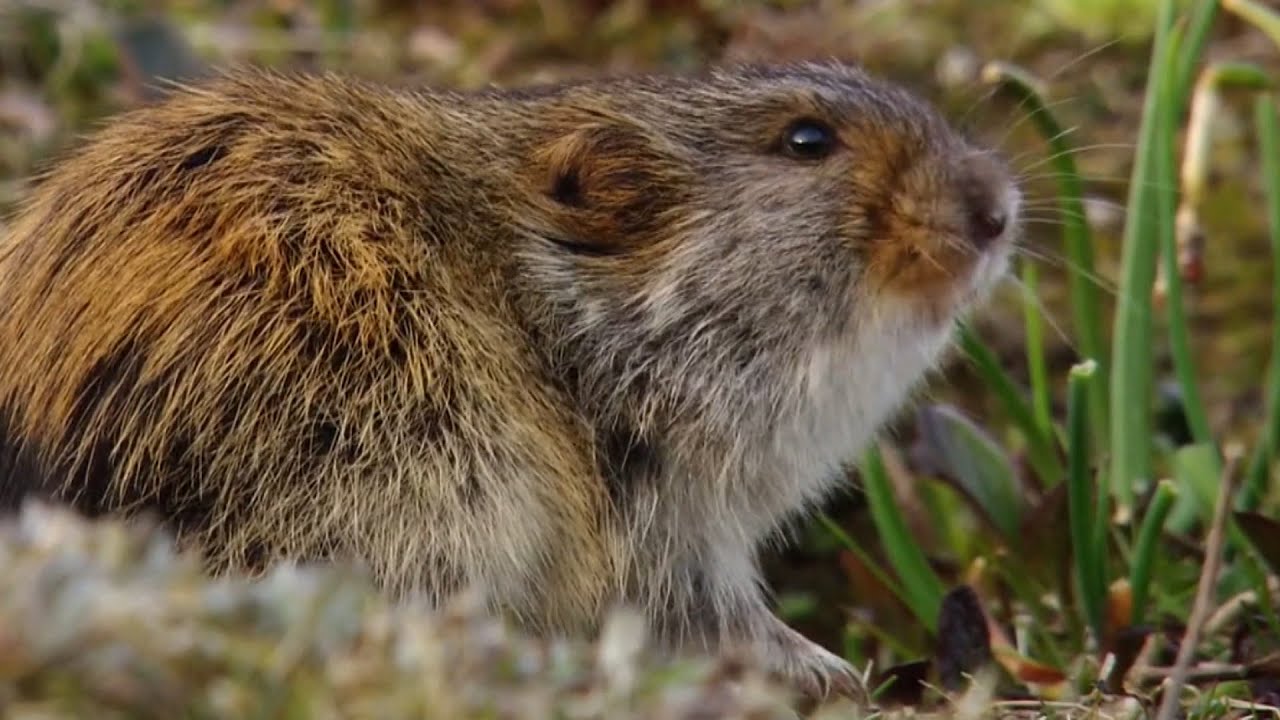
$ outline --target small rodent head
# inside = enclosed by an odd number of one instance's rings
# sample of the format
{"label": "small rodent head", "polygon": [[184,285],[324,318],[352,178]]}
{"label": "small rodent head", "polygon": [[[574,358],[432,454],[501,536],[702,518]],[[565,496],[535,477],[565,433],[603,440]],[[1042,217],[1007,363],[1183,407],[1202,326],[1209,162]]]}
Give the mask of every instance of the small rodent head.
{"label": "small rodent head", "polygon": [[[957,316],[991,288],[1003,272],[1017,229],[1019,194],[1011,175],[995,154],[969,144],[926,103],[906,91],[843,64],[804,64],[779,67],[718,69],[703,77],[640,78],[613,82],[606,94],[585,83],[534,100],[542,124],[531,152],[526,185],[535,199],[521,253],[540,297],[550,298],[555,337],[577,346],[566,357],[591,358],[595,368],[577,368],[609,395],[687,412],[692,404],[720,402],[710,388],[735,387],[740,398],[777,412],[794,388],[784,387],[818,348],[844,348],[853,374],[875,353],[935,353]],[[650,406],[653,417],[669,414]]]}

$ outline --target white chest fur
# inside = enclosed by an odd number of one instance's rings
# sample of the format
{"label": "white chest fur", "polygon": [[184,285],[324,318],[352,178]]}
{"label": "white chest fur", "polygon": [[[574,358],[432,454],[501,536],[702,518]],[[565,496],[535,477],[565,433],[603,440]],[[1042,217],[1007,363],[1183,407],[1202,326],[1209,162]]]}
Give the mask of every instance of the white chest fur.
{"label": "white chest fur", "polygon": [[926,328],[903,318],[881,317],[863,326],[860,332],[846,341],[814,347],[805,363],[797,368],[797,396],[793,411],[778,424],[772,451],[771,481],[784,491],[778,501],[791,507],[775,508],[783,513],[820,499],[838,477],[842,464],[857,461],[884,422],[899,408],[935,364],[949,340],[949,326],[940,329]]}

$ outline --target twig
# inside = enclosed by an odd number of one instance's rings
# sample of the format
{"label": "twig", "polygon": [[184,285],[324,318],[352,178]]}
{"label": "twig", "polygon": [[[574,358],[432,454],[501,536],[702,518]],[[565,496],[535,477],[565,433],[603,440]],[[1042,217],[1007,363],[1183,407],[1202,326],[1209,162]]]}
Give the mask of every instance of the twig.
{"label": "twig", "polygon": [[1180,645],[1173,671],[1165,687],[1160,708],[1155,720],[1172,720],[1177,712],[1180,693],[1187,680],[1191,662],[1202,633],[1203,627],[1211,612],[1211,605],[1220,567],[1226,532],[1226,522],[1234,493],[1236,474],[1235,470],[1241,455],[1240,447],[1228,446],[1226,454],[1226,463],[1223,469],[1212,523],[1206,543],[1204,564],[1185,633]]}
{"label": "twig", "polygon": [[[1195,685],[1249,680],[1261,677],[1270,677],[1273,673],[1272,668],[1255,664],[1206,663],[1188,669],[1184,678],[1186,684]],[[1172,676],[1177,668],[1169,667],[1152,667],[1144,669],[1139,679],[1140,683],[1150,680],[1163,680]]]}
{"label": "twig", "polygon": [[[1206,622],[1205,629],[1207,633],[1211,635],[1217,633],[1229,623],[1236,620],[1247,610],[1256,607],[1259,603],[1257,594],[1253,589],[1243,591],[1228,599],[1220,605]],[[1275,586],[1274,578],[1268,578],[1268,586]],[[1276,592],[1270,588],[1268,592]]]}
{"label": "twig", "polygon": [[1250,711],[1254,713],[1266,713],[1280,719],[1280,708],[1268,705],[1264,705],[1232,698],[1227,698],[1227,704],[1233,708]]}

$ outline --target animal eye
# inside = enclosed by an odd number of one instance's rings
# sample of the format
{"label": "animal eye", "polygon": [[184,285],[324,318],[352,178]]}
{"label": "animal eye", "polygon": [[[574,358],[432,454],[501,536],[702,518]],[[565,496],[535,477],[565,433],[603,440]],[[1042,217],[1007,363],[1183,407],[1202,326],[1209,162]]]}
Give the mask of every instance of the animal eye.
{"label": "animal eye", "polygon": [[788,127],[782,138],[785,151],[795,157],[806,159],[815,159],[824,157],[831,153],[835,146],[835,133],[829,126],[814,120],[805,119],[797,121]]}

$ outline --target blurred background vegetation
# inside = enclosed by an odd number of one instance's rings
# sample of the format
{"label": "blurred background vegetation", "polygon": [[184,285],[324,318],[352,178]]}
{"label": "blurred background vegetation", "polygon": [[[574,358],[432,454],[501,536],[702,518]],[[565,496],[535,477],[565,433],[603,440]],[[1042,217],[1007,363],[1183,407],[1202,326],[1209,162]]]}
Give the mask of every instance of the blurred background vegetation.
{"label": "blurred background vegetation", "polygon": [[[1024,304],[1044,314],[1046,359],[1055,379],[1079,358],[1069,325],[1060,217],[1052,208],[1057,178],[1046,145],[1018,101],[993,92],[980,73],[988,61],[1011,61],[1031,73],[1076,149],[1096,255],[1096,279],[1111,317],[1128,188],[1146,84],[1157,0],[791,0],[442,0],[416,3],[403,0],[92,2],[72,0],[0,0],[0,226],[34,173],[105,116],[156,97],[159,78],[196,78],[216,67],[242,63],[345,72],[392,83],[475,87],[664,68],[693,69],[713,62],[834,57],[852,60],[906,84],[941,105],[968,133],[1000,148],[1012,159],[1031,197],[1043,199],[1028,221],[1025,245],[1042,277],[1033,299],[1011,284],[976,325],[1013,379],[1026,385]],[[1008,588],[1024,575],[1048,588],[1066,587],[1067,545],[1061,498],[1028,486],[1018,489],[1027,511],[1016,527],[995,527],[968,496],[988,463],[1026,465],[1015,434],[971,363],[959,354],[948,370],[892,427],[893,450],[883,456],[895,503],[932,567],[950,582],[994,576],[982,594],[990,610],[1016,636],[1044,616],[1021,613]],[[1271,350],[1273,276],[1248,98],[1227,96],[1214,123],[1203,273],[1185,288],[1204,400],[1216,438],[1255,445],[1263,415],[1263,380]],[[798,544],[767,559],[782,612],[802,631],[855,659],[890,665],[928,654],[930,634],[866,562],[884,554],[864,492],[853,482],[823,520],[797,529]],[[1204,57],[1252,63],[1275,75],[1280,55],[1263,33],[1225,14],[1215,23]],[[1148,618],[1176,627],[1195,588],[1198,545],[1174,543]],[[1163,342],[1155,352],[1161,407],[1156,417],[1159,440],[1173,447],[1189,440]],[[1049,646],[1020,643],[1059,667],[1072,661]],[[1064,414],[1066,381],[1054,382],[1053,414]],[[1279,499],[1273,482],[1262,506],[1273,513]],[[955,463],[967,463],[973,472],[956,478]]]}

